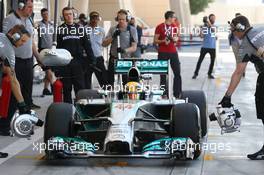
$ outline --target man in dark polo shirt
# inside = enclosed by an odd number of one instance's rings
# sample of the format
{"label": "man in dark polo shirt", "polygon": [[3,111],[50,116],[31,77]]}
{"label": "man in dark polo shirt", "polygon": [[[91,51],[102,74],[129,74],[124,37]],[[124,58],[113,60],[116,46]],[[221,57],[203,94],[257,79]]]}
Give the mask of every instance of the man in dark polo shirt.
{"label": "man in dark polo shirt", "polygon": [[[165,22],[160,24],[156,27],[154,39],[154,43],[158,45],[158,59],[161,60],[170,60],[170,64],[173,72],[174,73],[173,92],[174,97],[179,98],[181,94],[182,90],[182,83],[180,71],[180,63],[175,45],[177,41],[177,29],[175,25],[173,24],[174,20],[176,17],[174,12],[172,11],[167,11],[165,14]],[[168,95],[168,88],[166,84],[166,77],[165,75],[161,75],[161,80],[160,84],[162,89],[165,87],[165,94],[163,95]]]}
{"label": "man in dark polo shirt", "polygon": [[[66,66],[62,67],[58,72],[54,72],[60,77],[64,77],[62,78],[63,86],[63,98],[64,102],[69,103],[73,103],[72,98],[71,91],[73,86],[76,95],[78,91],[85,88],[84,72],[83,67],[84,59],[94,60],[95,59],[91,45],[90,39],[86,32],[85,28],[81,26],[74,22],[73,13],[73,9],[69,7],[65,7],[62,11],[62,14],[65,22],[59,28],[57,38],[57,48],[67,49],[71,54],[73,58],[70,63]],[[87,56],[85,59],[83,56],[83,51],[84,49]]]}

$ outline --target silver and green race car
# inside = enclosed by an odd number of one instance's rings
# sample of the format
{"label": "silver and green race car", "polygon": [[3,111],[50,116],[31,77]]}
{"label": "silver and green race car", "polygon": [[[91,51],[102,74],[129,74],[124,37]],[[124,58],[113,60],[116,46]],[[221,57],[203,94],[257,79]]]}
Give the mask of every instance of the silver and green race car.
{"label": "silver and green race car", "polygon": [[[124,89],[116,91],[100,90],[81,90],[76,97],[77,101],[74,105],[63,103],[55,103],[50,105],[47,111],[45,124],[44,137],[44,141],[47,145],[46,152],[47,159],[70,158],[118,157],[139,158],[190,159],[197,159],[201,153],[201,148],[200,144],[202,139],[207,133],[207,107],[205,95],[202,91],[183,91],[181,99],[169,98],[165,97],[162,91],[145,89],[134,91]],[[117,76],[121,74],[128,74],[128,79],[135,81],[135,77],[141,80],[135,85],[147,83],[150,78],[145,74],[164,74],[168,75],[168,62],[156,60],[129,60],[118,60],[116,63],[116,72]]]}

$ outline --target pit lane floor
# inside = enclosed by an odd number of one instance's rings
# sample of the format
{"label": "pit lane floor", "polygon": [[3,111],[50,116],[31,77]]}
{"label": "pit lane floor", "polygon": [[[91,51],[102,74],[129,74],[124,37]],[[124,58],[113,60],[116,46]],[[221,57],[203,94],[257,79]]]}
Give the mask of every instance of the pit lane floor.
{"label": "pit lane floor", "polygon": [[[35,134],[30,140],[7,137],[0,136],[0,151],[7,152],[11,155],[5,159],[0,159],[0,175],[8,174],[11,175],[36,175],[40,174],[69,175],[89,174],[106,175],[122,174],[131,175],[157,174],[162,175],[180,174],[191,175],[218,175],[227,174],[238,175],[245,174],[263,175],[264,171],[264,161],[251,161],[246,158],[246,154],[255,152],[261,147],[264,140],[262,124],[256,119],[255,112],[254,92],[257,75],[252,64],[249,64],[245,78],[243,78],[236,92],[232,97],[232,101],[239,109],[243,118],[242,123],[241,132],[229,134],[221,135],[218,124],[214,122],[210,124],[208,136],[204,145],[205,150],[198,160],[192,161],[155,160],[137,159],[101,159],[79,160],[60,160],[47,162],[44,158],[44,153],[37,150],[35,146],[42,142],[43,128],[36,129]],[[207,72],[210,58],[206,58],[203,63],[200,74],[196,80],[191,79],[199,54],[199,48],[191,48],[183,49],[180,53],[180,58],[182,70],[183,88],[185,90],[196,89],[205,91],[208,102],[209,113],[215,112],[215,107],[224,94],[232,72],[235,66],[235,60],[233,55],[227,46],[227,42],[223,40],[220,44],[220,54],[218,54],[215,72],[216,79],[212,80],[207,79]],[[53,97],[44,97],[46,98],[35,97],[34,102],[42,107],[38,112],[43,119],[48,106],[51,102]],[[43,84],[34,85],[34,96],[41,94]]]}

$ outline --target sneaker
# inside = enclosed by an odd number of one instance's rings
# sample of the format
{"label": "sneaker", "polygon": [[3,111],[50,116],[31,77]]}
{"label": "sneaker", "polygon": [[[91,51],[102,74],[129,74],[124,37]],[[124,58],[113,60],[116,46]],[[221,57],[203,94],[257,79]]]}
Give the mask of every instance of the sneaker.
{"label": "sneaker", "polygon": [[43,90],[42,95],[53,95],[51,91],[50,91],[46,88],[44,89]]}
{"label": "sneaker", "polygon": [[252,160],[264,160],[264,145],[261,150],[253,154],[248,154],[247,157]]}
{"label": "sneaker", "polygon": [[215,77],[214,76],[210,74],[209,76],[208,74],[208,78],[211,79],[215,79]]}
{"label": "sneaker", "polygon": [[198,76],[194,74],[192,78],[192,79],[196,79],[197,77]]}
{"label": "sneaker", "polygon": [[31,105],[31,109],[40,109],[41,107],[33,103]]}
{"label": "sneaker", "polygon": [[0,158],[4,158],[8,157],[8,153],[6,153],[0,152]]}

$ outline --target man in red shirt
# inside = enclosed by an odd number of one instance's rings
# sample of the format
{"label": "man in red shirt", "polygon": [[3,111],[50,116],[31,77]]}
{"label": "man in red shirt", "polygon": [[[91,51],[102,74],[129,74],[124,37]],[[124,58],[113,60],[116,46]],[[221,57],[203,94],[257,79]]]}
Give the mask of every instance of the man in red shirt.
{"label": "man in red shirt", "polygon": [[[154,43],[158,45],[158,59],[161,60],[170,60],[170,64],[173,72],[174,74],[173,91],[173,95],[177,98],[179,98],[181,94],[182,90],[182,83],[180,71],[180,63],[175,45],[177,41],[177,32],[178,32],[177,28],[173,23],[176,17],[175,18],[175,13],[172,11],[167,11],[165,14],[165,22],[160,24],[156,27],[154,39]],[[168,88],[166,84],[166,76],[164,75],[160,75],[161,79],[160,83],[161,87],[165,87],[165,95],[168,95]]]}

